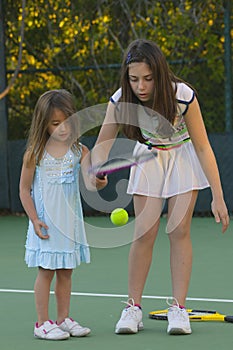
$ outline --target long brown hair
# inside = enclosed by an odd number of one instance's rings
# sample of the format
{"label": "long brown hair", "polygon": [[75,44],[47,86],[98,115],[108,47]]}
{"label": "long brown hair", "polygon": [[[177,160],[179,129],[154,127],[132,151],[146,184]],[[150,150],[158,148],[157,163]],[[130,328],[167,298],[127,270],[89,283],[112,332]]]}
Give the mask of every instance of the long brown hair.
{"label": "long brown hair", "polygon": [[[51,90],[46,92],[40,96],[37,102],[34,110],[27,143],[27,147],[26,151],[27,157],[27,164],[33,163],[39,163],[42,157],[47,142],[50,136],[47,131],[50,119],[55,108],[61,110],[67,118],[71,116],[75,113],[75,107],[74,100],[71,94],[67,90],[61,89],[59,90]],[[74,141],[78,143],[78,140]]]}
{"label": "long brown hair", "polygon": [[120,102],[123,102],[120,109],[116,113],[116,117],[118,121],[122,126],[123,131],[128,138],[134,139],[143,142],[145,141],[138,126],[137,117],[137,104],[141,103],[137,97],[134,94],[130,85],[128,73],[129,64],[135,62],[145,62],[151,69],[155,85],[153,100],[153,104],[150,109],[157,111],[163,116],[164,116],[172,125],[177,114],[176,88],[176,82],[184,82],[183,80],[175,76],[169,67],[164,55],[155,42],[143,39],[137,39],[130,44],[126,50],[124,56],[121,68],[121,82],[122,94]]}

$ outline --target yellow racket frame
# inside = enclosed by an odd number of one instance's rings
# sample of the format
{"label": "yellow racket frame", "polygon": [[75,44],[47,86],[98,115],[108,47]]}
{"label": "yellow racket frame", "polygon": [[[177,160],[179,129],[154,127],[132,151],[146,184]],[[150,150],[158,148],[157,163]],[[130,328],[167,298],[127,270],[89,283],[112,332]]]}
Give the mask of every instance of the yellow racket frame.
{"label": "yellow racket frame", "polygon": [[[190,321],[213,321],[228,322],[233,323],[233,316],[230,316],[224,315],[216,311],[206,310],[190,309],[185,310],[188,312]],[[149,312],[149,318],[159,320],[167,320],[167,317],[168,309],[163,309],[165,310],[158,310]]]}

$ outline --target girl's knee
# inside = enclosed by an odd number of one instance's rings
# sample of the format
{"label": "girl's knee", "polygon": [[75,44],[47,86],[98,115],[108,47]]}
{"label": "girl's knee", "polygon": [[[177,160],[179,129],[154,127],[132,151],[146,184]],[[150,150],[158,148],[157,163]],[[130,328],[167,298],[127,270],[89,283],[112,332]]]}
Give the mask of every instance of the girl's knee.
{"label": "girl's knee", "polygon": [[47,279],[52,279],[54,277],[55,271],[53,270],[46,269],[39,267],[38,274],[39,277]]}
{"label": "girl's knee", "polygon": [[170,232],[169,233],[168,235],[171,242],[174,241],[183,241],[190,240],[190,228],[186,226],[180,225],[176,228],[176,229]]}
{"label": "girl's knee", "polygon": [[60,269],[56,270],[56,277],[59,279],[70,279],[72,275],[73,270],[71,269]]}

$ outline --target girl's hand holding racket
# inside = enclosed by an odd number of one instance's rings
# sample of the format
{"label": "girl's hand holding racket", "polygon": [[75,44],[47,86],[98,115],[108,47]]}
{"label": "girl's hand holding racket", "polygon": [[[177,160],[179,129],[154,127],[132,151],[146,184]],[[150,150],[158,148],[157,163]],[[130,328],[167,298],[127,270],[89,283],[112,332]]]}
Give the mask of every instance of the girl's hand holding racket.
{"label": "girl's hand holding racket", "polygon": [[49,237],[48,233],[47,235],[43,234],[41,229],[44,228],[46,230],[48,230],[48,226],[43,222],[38,219],[34,219],[36,220],[33,220],[33,224],[36,235],[41,239],[48,239]]}
{"label": "girl's hand holding racket", "polygon": [[82,149],[81,168],[84,181],[86,187],[89,191],[93,191],[100,190],[106,186],[108,182],[107,177],[99,178],[96,177],[94,173],[89,171],[89,170],[91,166],[91,156],[89,149],[85,146],[83,144]]}
{"label": "girl's hand holding racket", "polygon": [[[94,174],[90,172],[89,171],[87,176],[86,174],[86,186],[88,190],[93,191],[98,191],[104,188],[108,183],[108,181],[107,176],[98,177]],[[87,180],[88,177],[88,182]]]}
{"label": "girl's hand holding racket", "polygon": [[224,233],[227,229],[229,225],[229,216],[227,208],[223,199],[221,200],[217,200],[213,199],[211,206],[212,212],[215,218],[216,223],[222,223],[222,233]]}
{"label": "girl's hand holding racket", "polygon": [[95,181],[95,185],[98,191],[99,190],[100,190],[104,188],[108,183],[108,181],[107,176],[99,177],[94,176],[96,177],[94,177]]}

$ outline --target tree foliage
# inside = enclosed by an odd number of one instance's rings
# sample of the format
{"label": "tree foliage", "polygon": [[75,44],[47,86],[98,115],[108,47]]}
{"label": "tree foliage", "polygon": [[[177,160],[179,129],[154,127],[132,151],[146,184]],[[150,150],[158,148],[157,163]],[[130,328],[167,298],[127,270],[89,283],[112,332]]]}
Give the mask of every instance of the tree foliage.
{"label": "tree foliage", "polygon": [[[224,12],[223,0],[176,0],[170,1],[156,0],[72,0],[28,0],[26,4],[26,14],[21,69],[17,79],[8,96],[9,116],[9,137],[16,139],[24,138],[26,130],[30,124],[32,112],[38,96],[46,90],[57,88],[66,88],[74,94],[79,110],[92,105],[107,102],[110,96],[119,85],[119,68],[124,50],[133,39],[145,37],[156,41],[166,56],[175,74],[190,82],[197,89],[208,131],[214,131],[217,123],[219,132],[224,130]],[[19,36],[22,18],[22,4],[20,0],[4,0],[6,52],[8,79],[12,76],[17,64],[20,38]]]}

